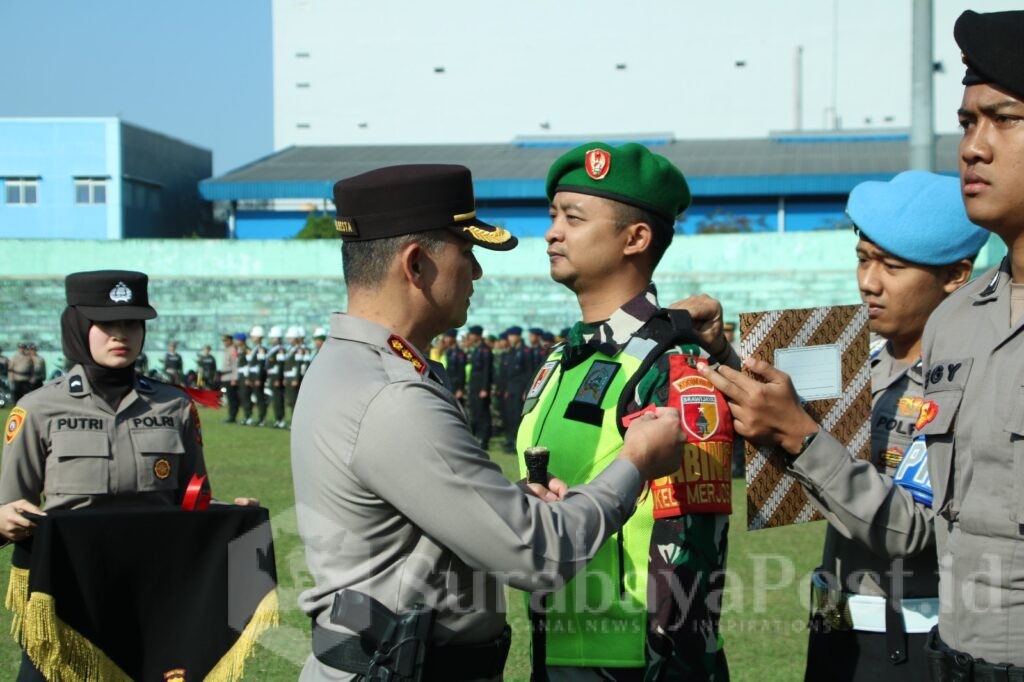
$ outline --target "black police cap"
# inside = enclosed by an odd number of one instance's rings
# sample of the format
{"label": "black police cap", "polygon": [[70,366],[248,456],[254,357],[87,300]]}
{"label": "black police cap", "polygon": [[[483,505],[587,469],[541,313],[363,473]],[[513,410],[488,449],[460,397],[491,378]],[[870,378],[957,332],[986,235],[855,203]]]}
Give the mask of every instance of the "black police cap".
{"label": "black police cap", "polygon": [[365,241],[447,228],[460,237],[484,248],[495,250],[511,250],[519,241],[505,229],[477,220],[471,174],[468,168],[458,165],[426,164],[411,164],[385,167],[339,181],[334,186],[334,199],[336,207],[336,228],[344,241]]}
{"label": "black police cap", "polygon": [[76,307],[90,321],[138,320],[148,320],[157,317],[157,312],[148,303],[148,276],[142,272],[118,270],[105,270],[73,273],[67,276],[65,282],[67,305]]}
{"label": "black police cap", "polygon": [[967,9],[955,22],[954,37],[962,52],[962,58],[968,69],[962,81],[964,85],[988,83],[1007,91],[1019,99],[1024,100],[1024,70],[1021,66],[1024,61],[1024,10],[987,13],[978,13]]}

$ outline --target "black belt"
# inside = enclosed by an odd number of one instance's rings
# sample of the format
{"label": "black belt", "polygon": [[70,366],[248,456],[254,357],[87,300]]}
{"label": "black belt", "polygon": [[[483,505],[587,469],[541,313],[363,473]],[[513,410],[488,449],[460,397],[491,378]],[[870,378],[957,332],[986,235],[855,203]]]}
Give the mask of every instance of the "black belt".
{"label": "black belt", "polygon": [[[425,659],[424,680],[444,680],[453,682],[498,677],[502,674],[511,643],[511,629],[507,624],[501,635],[492,641],[476,644],[430,646]],[[315,657],[323,664],[338,670],[365,675],[374,652],[372,647],[363,643],[360,637],[336,632],[320,626],[314,618],[312,628],[312,647]]]}
{"label": "black belt", "polygon": [[972,657],[968,654],[956,651],[948,647],[940,638],[937,626],[929,633],[925,648],[931,678],[933,682],[1024,682],[1024,667],[1005,664],[996,665]]}

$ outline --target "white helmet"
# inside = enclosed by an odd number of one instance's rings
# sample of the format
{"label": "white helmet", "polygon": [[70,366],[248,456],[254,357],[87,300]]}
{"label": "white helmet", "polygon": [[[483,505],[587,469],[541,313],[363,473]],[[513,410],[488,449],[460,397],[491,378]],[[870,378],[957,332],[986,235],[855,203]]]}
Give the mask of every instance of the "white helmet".
{"label": "white helmet", "polygon": [[276,326],[272,326],[269,332],[269,337],[279,339],[282,337],[283,333],[282,327],[278,325],[274,325]]}
{"label": "white helmet", "polygon": [[290,326],[285,334],[285,339],[292,339],[297,338],[296,327]]}
{"label": "white helmet", "polygon": [[303,338],[307,335],[304,327],[300,325],[295,327],[295,334],[297,338]]}
{"label": "white helmet", "polygon": [[325,339],[328,334],[326,329],[322,327],[317,327],[314,331],[313,338]]}
{"label": "white helmet", "polygon": [[250,337],[256,337],[263,338],[265,335],[264,328],[259,325],[254,325],[250,332]]}

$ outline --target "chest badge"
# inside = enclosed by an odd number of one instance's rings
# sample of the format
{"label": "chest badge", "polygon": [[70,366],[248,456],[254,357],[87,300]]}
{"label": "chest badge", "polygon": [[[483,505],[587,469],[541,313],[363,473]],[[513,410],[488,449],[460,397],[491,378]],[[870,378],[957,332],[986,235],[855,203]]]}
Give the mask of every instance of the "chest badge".
{"label": "chest badge", "polygon": [[915,424],[915,431],[919,431],[926,425],[935,419],[938,414],[938,405],[934,402],[929,400],[923,403],[917,420]]}
{"label": "chest badge", "polygon": [[165,458],[159,458],[154,464],[154,474],[158,479],[163,480],[167,479],[171,473],[171,465],[169,460]]}
{"label": "chest badge", "polygon": [[619,367],[619,364],[600,361],[595,361],[585,377],[572,402],[596,406],[600,405],[609,386]]}
{"label": "chest badge", "polygon": [[527,400],[538,397],[550,379],[555,368],[558,364],[557,360],[545,362],[538,371],[533,383],[526,396]]}

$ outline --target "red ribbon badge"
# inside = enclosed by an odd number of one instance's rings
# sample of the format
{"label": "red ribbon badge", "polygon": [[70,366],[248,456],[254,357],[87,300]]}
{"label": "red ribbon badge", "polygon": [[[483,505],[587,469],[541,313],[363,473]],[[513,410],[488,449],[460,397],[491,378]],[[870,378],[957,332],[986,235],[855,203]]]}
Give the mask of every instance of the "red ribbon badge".
{"label": "red ribbon badge", "polygon": [[182,501],[181,508],[186,511],[201,511],[207,509],[213,496],[209,490],[204,491],[203,489],[206,482],[207,475],[199,476],[194,473],[187,487]]}

